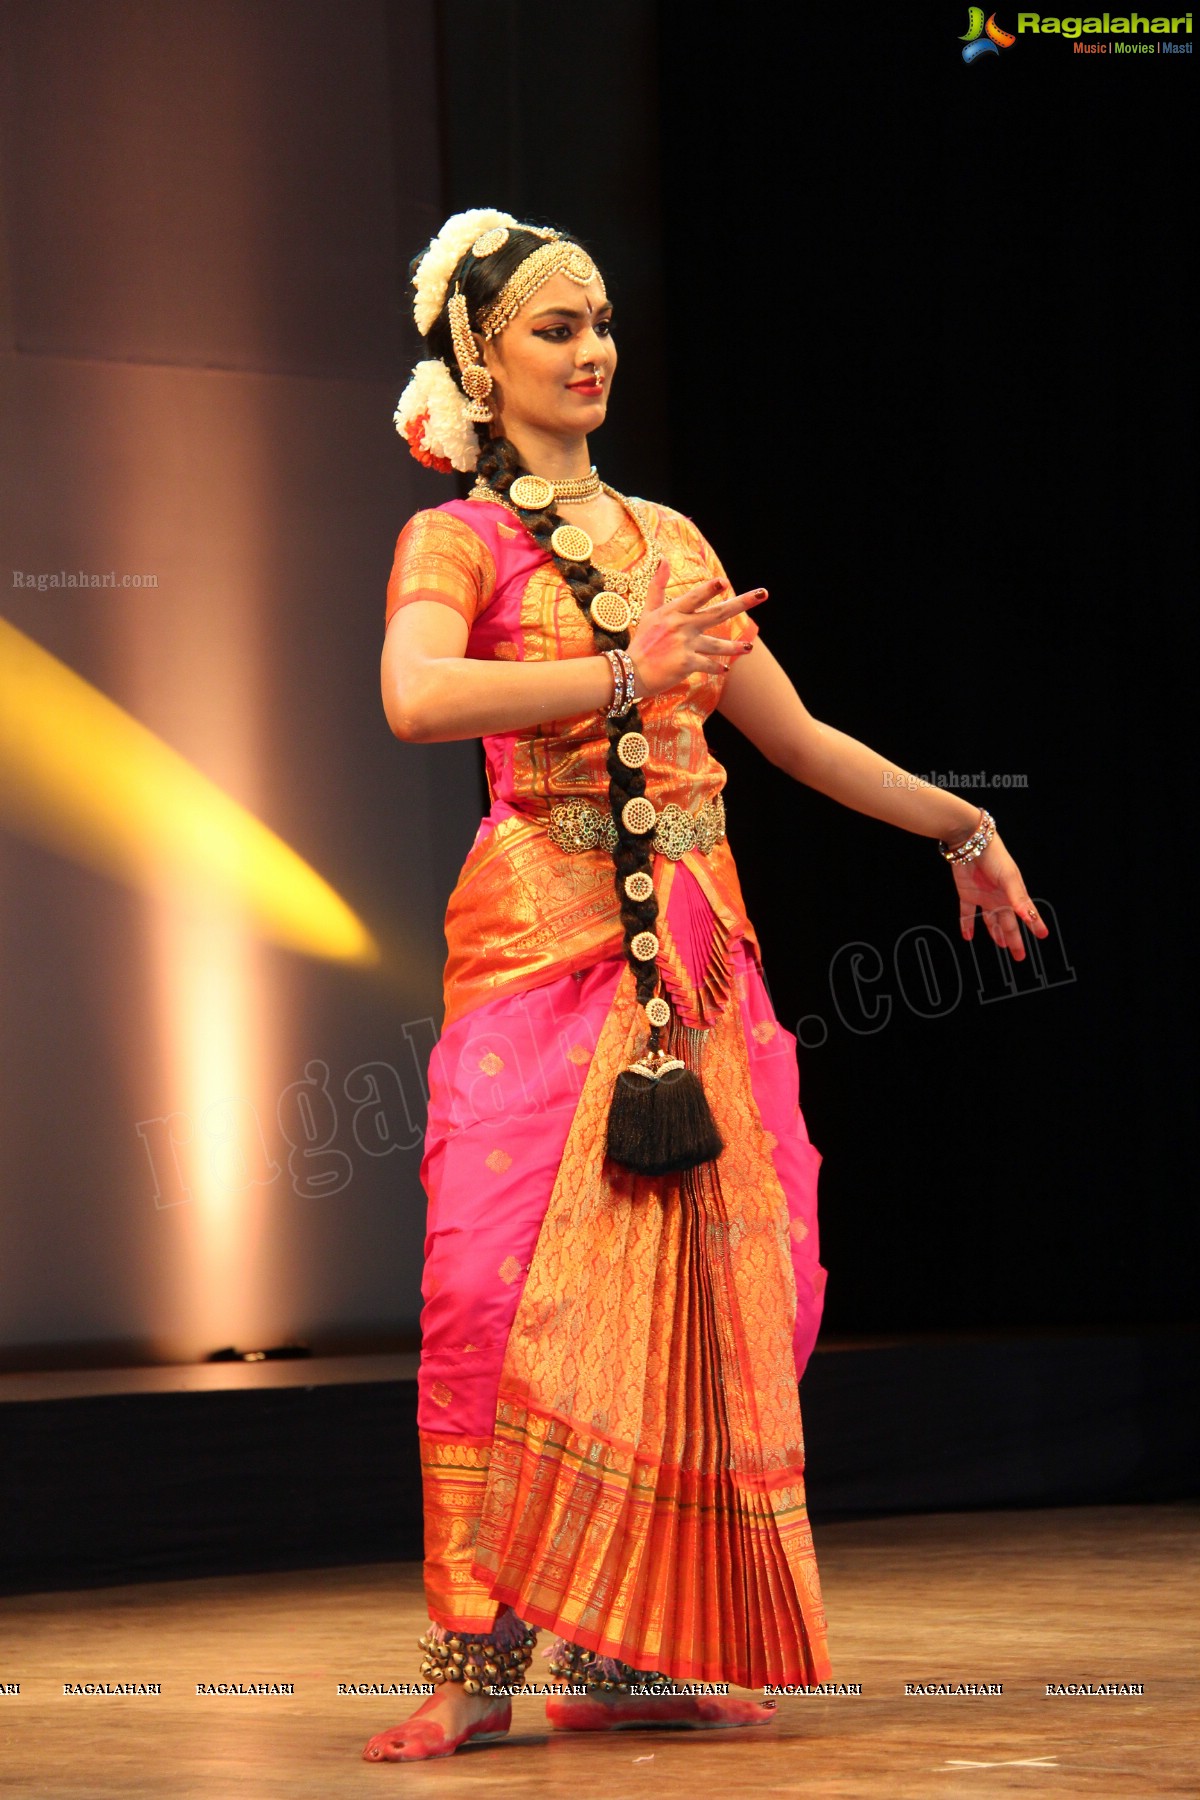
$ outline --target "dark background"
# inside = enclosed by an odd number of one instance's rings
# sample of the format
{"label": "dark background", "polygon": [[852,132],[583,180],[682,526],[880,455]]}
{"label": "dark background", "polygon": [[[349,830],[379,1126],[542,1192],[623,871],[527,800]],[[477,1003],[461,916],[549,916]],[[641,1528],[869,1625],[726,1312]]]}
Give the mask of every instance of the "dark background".
{"label": "dark background", "polygon": [[[712,742],[730,770],[730,833],[779,1017],[801,1031],[801,1102],[820,1149],[826,1336],[1163,1325],[1191,1318],[1196,1260],[1188,939],[1190,665],[1182,634],[1195,604],[1188,184],[1193,59],[1081,57],[1064,41],[1036,38],[964,66],[964,9],[709,13],[641,0],[549,12],[527,0],[15,0],[0,16],[4,93],[5,563],[161,570],[155,599],[7,595],[3,612],[263,816],[349,899],[389,951],[381,979],[264,949],[258,993],[274,1035],[247,1095],[283,1169],[276,1106],[315,1055],[340,1079],[371,1058],[403,1063],[438,1006],[441,910],[479,814],[478,764],[467,747],[396,745],[381,715],[376,674],[392,545],[406,517],[454,491],[410,460],[390,414],[417,353],[405,265],[452,209],[493,205],[572,230],[595,251],[616,303],[620,364],[611,419],[592,447],[605,480],[680,507],[701,525],[738,586],[770,588],[759,622],[811,711],[918,774],[982,769],[1027,775],[1027,788],[970,790],[989,807],[1054,935],[1020,970],[958,939],[953,884],[931,844],[842,809],[775,772],[718,720]],[[424,1210],[413,1143],[373,1160],[356,1148],[343,1100],[335,1137],[350,1174],[331,1198],[277,1187],[238,1198],[231,1258],[244,1286],[187,1288],[201,1238],[194,1207],[154,1208],[137,1121],[189,1108],[162,1056],[150,974],[148,904],[42,847],[4,839],[5,1210],[0,1235],[0,1364],[196,1358],[219,1344],[305,1339],[317,1350],[415,1343]],[[244,693],[204,660],[249,620],[262,669]],[[248,732],[260,749],[250,775],[231,750]]]}
{"label": "dark background", "polygon": [[[718,719],[710,738],[730,773],[730,831],[780,1019],[801,1030],[801,1101],[824,1161],[821,1195],[827,1333],[1156,1323],[1193,1317],[1192,1013],[1183,978],[1189,899],[1186,628],[1195,604],[1193,361],[1188,350],[1192,59],[1082,56],[1065,40],[1028,37],[967,67],[959,53],[966,9],[943,5],[907,19],[808,7],[788,14],[620,4],[539,29],[535,3],[506,5],[495,36],[468,29],[477,9],[461,0],[442,9],[450,206],[491,203],[572,226],[596,252],[608,277],[621,360],[610,421],[593,446],[605,479],[680,507],[705,530],[738,587],[771,589],[758,621],[811,711],[915,772],[1023,772],[1027,788],[960,790],[988,805],[1051,929],[1041,968],[1005,969],[980,924],[973,951],[959,940],[953,884],[931,845],[800,790]],[[865,960],[861,999],[850,970],[856,944]]]}

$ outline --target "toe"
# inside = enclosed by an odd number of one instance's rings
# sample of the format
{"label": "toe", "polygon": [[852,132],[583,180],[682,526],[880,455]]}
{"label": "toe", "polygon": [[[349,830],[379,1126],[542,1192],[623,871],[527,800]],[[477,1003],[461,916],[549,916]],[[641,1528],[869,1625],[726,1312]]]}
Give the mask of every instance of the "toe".
{"label": "toe", "polygon": [[399,1729],[379,1734],[369,1741],[363,1753],[363,1759],[370,1761],[388,1760],[395,1761],[426,1757],[435,1751],[440,1739],[427,1731]]}
{"label": "toe", "polygon": [[728,1698],[700,1697],[697,1704],[700,1718],[717,1723],[733,1725],[766,1723],[778,1716],[775,1707],[769,1703]]}
{"label": "toe", "polygon": [[362,1754],[364,1760],[373,1761],[388,1760],[391,1737],[380,1734],[370,1740],[365,1747]]}

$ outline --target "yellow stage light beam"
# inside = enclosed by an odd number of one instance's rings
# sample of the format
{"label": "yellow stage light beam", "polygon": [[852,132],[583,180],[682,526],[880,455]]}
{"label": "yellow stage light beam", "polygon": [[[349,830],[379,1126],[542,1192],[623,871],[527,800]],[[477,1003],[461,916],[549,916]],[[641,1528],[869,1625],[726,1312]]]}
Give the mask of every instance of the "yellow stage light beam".
{"label": "yellow stage light beam", "polygon": [[380,951],[370,932],[330,885],[270,829],[115,703],[6,620],[0,618],[0,822],[55,851],[131,886],[187,902],[219,904],[280,945],[316,957],[366,966],[380,962]]}

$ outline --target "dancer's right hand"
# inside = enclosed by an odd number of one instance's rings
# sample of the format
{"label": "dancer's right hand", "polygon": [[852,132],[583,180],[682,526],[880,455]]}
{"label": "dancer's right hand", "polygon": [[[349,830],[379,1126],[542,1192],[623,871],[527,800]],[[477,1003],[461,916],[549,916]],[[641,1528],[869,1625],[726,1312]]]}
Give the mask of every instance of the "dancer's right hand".
{"label": "dancer's right hand", "polygon": [[664,557],[652,579],[644,607],[629,644],[639,695],[650,696],[677,685],[694,672],[718,675],[726,673],[733,657],[746,654],[752,649],[752,639],[733,641],[712,635],[712,627],[761,603],[768,595],[762,588],[713,604],[714,597],[727,585],[718,579],[708,579],[667,602],[664,596],[670,572]]}

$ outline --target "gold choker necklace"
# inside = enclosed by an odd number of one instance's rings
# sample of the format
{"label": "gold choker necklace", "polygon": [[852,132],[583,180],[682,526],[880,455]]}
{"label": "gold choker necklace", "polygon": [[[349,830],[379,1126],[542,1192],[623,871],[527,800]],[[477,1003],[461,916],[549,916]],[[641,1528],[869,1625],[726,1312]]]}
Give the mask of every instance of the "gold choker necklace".
{"label": "gold choker necklace", "polygon": [[577,480],[563,481],[552,483],[555,503],[586,503],[600,497],[603,488],[595,467],[592,466],[587,476]]}
{"label": "gold choker necklace", "polygon": [[537,475],[523,475],[515,481],[509,491],[514,503],[526,510],[539,511],[557,503],[576,504],[587,503],[600,497],[603,487],[594,465],[585,478],[552,482]]}

